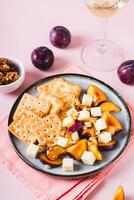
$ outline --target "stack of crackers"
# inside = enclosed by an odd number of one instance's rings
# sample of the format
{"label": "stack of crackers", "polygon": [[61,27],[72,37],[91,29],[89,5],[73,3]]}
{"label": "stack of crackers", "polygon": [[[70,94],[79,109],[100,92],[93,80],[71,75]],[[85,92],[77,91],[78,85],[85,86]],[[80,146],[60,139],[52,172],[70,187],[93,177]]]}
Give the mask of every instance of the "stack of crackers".
{"label": "stack of crackers", "polygon": [[66,115],[66,111],[73,107],[80,105],[79,97],[81,90],[79,86],[69,82],[61,78],[56,78],[48,82],[37,87],[37,95],[33,96],[27,93],[24,94],[14,114],[13,121],[9,126],[9,131],[13,134],[19,139],[23,142],[27,144],[33,143],[37,143],[41,146],[46,146],[48,147],[54,145],[56,141],[59,136],[66,136],[66,129],[62,125],[62,118]]}

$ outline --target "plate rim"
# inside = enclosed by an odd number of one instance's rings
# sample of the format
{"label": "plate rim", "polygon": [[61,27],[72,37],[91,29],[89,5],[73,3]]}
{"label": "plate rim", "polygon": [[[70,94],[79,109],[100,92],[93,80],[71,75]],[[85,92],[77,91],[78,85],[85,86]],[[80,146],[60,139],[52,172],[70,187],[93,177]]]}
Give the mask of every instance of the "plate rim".
{"label": "plate rim", "polygon": [[52,172],[45,171],[41,169],[37,166],[32,163],[28,160],[27,161],[26,157],[21,154],[18,149],[13,140],[13,135],[8,130],[8,135],[13,148],[19,157],[27,164],[34,169],[41,172],[54,176],[64,178],[73,178],[71,177],[77,178],[91,176],[100,172],[107,168],[111,165],[117,160],[118,160],[121,155],[125,150],[127,147],[130,140],[131,135],[132,121],[131,114],[128,106],[126,102],[122,96],[111,86],[104,82],[94,77],[88,75],[73,73],[60,73],[62,74],[57,74],[45,77],[33,83],[24,90],[17,98],[13,104],[9,114],[8,117],[8,126],[12,121],[12,117],[15,111],[15,108],[18,104],[22,97],[24,93],[29,91],[30,89],[43,82],[44,81],[52,79],[57,77],[66,76],[78,76],[92,80],[96,80],[95,81],[100,83],[105,86],[109,89],[113,91],[115,95],[119,98],[127,110],[129,123],[128,136],[126,141],[125,144],[121,150],[118,155],[109,162],[100,168],[90,172],[84,172],[86,173],[67,175],[69,174],[62,175],[64,174],[56,174]]}

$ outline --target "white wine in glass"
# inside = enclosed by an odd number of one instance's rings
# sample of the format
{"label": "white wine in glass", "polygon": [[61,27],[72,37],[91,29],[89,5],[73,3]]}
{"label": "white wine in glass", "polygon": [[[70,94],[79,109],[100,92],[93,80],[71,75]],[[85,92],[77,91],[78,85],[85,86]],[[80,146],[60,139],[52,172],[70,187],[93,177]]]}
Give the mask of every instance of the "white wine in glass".
{"label": "white wine in glass", "polygon": [[104,29],[103,38],[100,40],[98,40],[94,41],[84,48],[83,47],[82,54],[82,59],[86,66],[95,70],[100,71],[109,71],[114,69],[122,62],[123,58],[123,51],[121,47],[115,43],[111,41],[106,40],[107,27],[108,21],[108,17],[110,17],[114,15],[118,12],[125,6],[128,1],[129,0],[84,0],[89,10],[95,15],[102,18],[104,22]]}

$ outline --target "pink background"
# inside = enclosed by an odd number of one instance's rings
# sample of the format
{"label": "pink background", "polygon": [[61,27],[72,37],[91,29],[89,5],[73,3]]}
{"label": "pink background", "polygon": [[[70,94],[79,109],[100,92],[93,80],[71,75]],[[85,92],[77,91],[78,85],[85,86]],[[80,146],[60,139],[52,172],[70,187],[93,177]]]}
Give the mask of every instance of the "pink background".
{"label": "pink background", "polygon": [[[100,38],[102,34],[101,25],[101,19],[94,16],[88,11],[82,0],[69,0],[65,1],[61,0],[54,1],[54,0],[12,0],[13,1],[5,0],[0,0],[0,57],[5,56],[11,56],[16,57],[22,61],[26,70],[26,80],[21,88],[11,94],[5,94],[7,95],[0,94],[0,119],[9,113],[11,107],[14,101],[21,92],[21,91],[32,83],[41,78],[53,74],[62,72],[67,69],[68,66],[74,64],[83,67],[80,56],[81,48],[89,42],[96,39]],[[108,33],[108,39],[112,40],[121,44],[124,49],[125,59],[134,59],[134,28],[133,24],[134,14],[133,10],[134,2],[131,0],[123,11],[109,20]],[[112,196],[118,185],[122,184],[126,192],[127,200],[134,200],[134,194],[133,186],[134,180],[134,174],[133,172],[134,166],[133,152],[130,152],[126,161],[123,165],[118,167],[111,175],[92,195],[89,199],[94,200],[108,200],[112,199]],[[19,195],[19,200],[34,200],[34,199],[29,191],[7,171],[4,168],[0,167],[0,200],[6,200],[11,199],[18,200],[18,193]],[[30,58],[31,51],[36,47],[41,45],[46,46],[53,50],[55,57],[55,63],[51,70],[44,72],[40,72],[32,66]],[[90,70],[88,74],[104,81],[115,88],[125,99],[133,103],[134,101],[134,86],[128,86],[121,83],[116,74],[116,70],[112,72],[103,73]],[[54,25],[62,25],[68,28],[72,34],[72,43],[67,49],[63,50],[57,49],[50,44],[49,39],[49,32]]]}

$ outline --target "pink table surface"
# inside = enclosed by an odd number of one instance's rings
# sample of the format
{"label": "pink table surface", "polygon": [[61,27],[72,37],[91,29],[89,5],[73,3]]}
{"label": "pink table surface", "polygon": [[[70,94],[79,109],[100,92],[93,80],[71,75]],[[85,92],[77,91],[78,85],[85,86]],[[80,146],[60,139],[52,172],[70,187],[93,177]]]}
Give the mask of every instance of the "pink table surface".
{"label": "pink table surface", "polygon": [[[102,34],[101,25],[101,20],[90,13],[88,11],[82,0],[81,1],[75,0],[70,0],[66,1],[60,0],[55,1],[51,0],[40,0],[36,1],[30,0],[29,1],[25,0],[1,0],[0,3],[0,47],[0,56],[13,56],[19,58],[24,64],[27,73],[25,82],[21,88],[15,92],[6,95],[0,94],[0,119],[8,114],[13,103],[22,90],[32,83],[41,78],[46,76],[64,71],[69,65],[74,64],[83,67],[80,56],[81,48],[92,40],[100,38]],[[134,59],[134,28],[133,24],[134,14],[133,10],[134,2],[131,0],[121,13],[113,17],[109,20],[108,33],[108,38],[122,45],[125,53],[125,59]],[[118,185],[122,184],[124,186],[127,196],[126,200],[134,200],[134,194],[133,186],[134,180],[134,174],[133,172],[134,166],[133,152],[130,152],[126,161],[122,166],[118,167],[112,174],[88,199],[95,200],[108,200],[112,199],[112,196]],[[19,195],[19,200],[34,200],[34,199],[28,190],[20,183],[7,171],[4,168],[0,167],[0,200],[7,200],[11,199],[18,200],[18,193]],[[55,55],[55,63],[51,70],[44,72],[40,72],[32,66],[30,58],[31,51],[36,47],[41,45],[47,46],[52,49]],[[103,73],[90,70],[88,74],[106,82],[112,86],[126,99],[134,103],[134,86],[128,86],[121,83],[116,75],[116,71]],[[69,28],[72,34],[72,43],[67,49],[63,50],[57,49],[50,44],[49,37],[49,30],[56,25],[62,25]]]}

